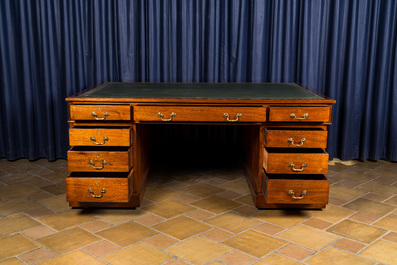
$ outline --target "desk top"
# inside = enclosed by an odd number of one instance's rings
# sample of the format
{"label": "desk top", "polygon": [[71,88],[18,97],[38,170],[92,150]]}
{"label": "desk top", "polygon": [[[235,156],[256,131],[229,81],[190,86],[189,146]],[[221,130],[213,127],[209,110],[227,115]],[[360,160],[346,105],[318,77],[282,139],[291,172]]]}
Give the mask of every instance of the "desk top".
{"label": "desk top", "polygon": [[152,101],[159,101],[167,102],[185,100],[192,102],[211,101],[227,100],[232,101],[253,101],[257,102],[268,101],[288,100],[323,101],[330,101],[327,103],[333,103],[334,101],[326,97],[310,91],[295,83],[134,83],[112,82],[107,82],[98,85],[73,97],[67,98],[68,101],[74,101],[89,100],[102,101],[107,100],[120,101],[128,99],[127,101],[147,102]]}

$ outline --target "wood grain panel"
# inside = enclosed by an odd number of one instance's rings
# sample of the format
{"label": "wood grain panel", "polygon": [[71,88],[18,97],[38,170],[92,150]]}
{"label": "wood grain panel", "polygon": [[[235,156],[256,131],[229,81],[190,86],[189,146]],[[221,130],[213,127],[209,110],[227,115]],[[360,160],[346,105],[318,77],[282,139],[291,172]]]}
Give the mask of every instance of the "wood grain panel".
{"label": "wood grain panel", "polygon": [[265,134],[265,146],[275,148],[320,148],[325,149],[327,146],[327,131],[323,130],[308,129],[308,130],[299,129],[293,130],[286,129],[286,130],[277,129],[273,129],[267,128]]}
{"label": "wood grain panel", "polygon": [[[272,122],[330,122],[330,118],[331,108],[327,106],[319,107],[304,107],[300,106],[282,107],[278,107],[271,106],[269,109],[269,121]],[[304,117],[306,113],[307,117]]]}
{"label": "wood grain panel", "polygon": [[108,128],[84,128],[74,127],[69,129],[69,138],[71,147],[72,146],[130,146],[132,142],[131,135],[131,128],[114,128],[110,129]]}
{"label": "wood grain panel", "polygon": [[130,105],[70,105],[70,120],[90,120],[94,121],[98,120],[105,121],[130,120],[131,120],[131,109]]}

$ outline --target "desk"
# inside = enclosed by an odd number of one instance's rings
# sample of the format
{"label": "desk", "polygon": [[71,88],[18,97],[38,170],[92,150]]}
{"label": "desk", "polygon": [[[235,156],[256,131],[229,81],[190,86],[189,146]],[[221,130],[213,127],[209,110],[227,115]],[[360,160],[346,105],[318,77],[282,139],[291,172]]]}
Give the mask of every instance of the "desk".
{"label": "desk", "polygon": [[325,175],[328,169],[328,155],[325,150],[327,143],[327,127],[331,121],[331,110],[334,100],[310,91],[295,83],[103,83],[66,99],[69,105],[69,136],[71,148],[68,152],[68,169],[71,173],[66,179],[66,188],[67,200],[71,207],[139,207],[143,198],[151,166],[151,132],[153,125],[166,124],[178,124],[212,126],[216,125],[243,126],[244,165],[245,173],[254,203],[259,208],[324,208],[328,202],[329,190],[329,183]]}

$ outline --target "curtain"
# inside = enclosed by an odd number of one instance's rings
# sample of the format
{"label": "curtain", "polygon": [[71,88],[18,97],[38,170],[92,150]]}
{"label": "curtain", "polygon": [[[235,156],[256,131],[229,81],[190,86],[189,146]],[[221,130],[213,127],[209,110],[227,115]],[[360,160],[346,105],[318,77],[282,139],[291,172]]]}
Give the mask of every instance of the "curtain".
{"label": "curtain", "polygon": [[117,0],[1,0],[0,8],[0,156],[12,160],[23,157],[33,160],[44,157],[50,160],[65,158],[68,147],[68,116],[65,98],[93,85],[106,81],[139,82],[297,82],[338,101],[333,107],[332,125],[329,129],[328,152],[331,158],[370,160],[387,159],[397,162],[397,119],[394,115],[397,111],[397,5],[395,0],[294,0],[288,1],[264,0]]}

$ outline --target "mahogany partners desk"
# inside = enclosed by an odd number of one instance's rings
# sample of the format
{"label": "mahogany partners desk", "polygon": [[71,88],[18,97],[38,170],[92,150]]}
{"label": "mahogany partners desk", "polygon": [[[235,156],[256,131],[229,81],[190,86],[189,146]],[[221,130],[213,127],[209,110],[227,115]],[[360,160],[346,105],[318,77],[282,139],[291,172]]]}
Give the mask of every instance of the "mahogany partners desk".
{"label": "mahogany partners desk", "polygon": [[103,83],[79,94],[66,99],[69,103],[69,136],[71,148],[68,153],[68,169],[71,173],[66,179],[66,188],[67,200],[71,207],[139,207],[143,197],[151,163],[150,155],[151,135],[150,131],[154,124],[175,124],[226,125],[243,126],[244,165],[245,173],[254,203],[257,208],[324,208],[328,202],[329,190],[329,183],[325,175],[328,169],[328,155],[325,150],[327,143],[327,127],[331,121],[331,110],[334,100],[310,91],[295,83]]}

